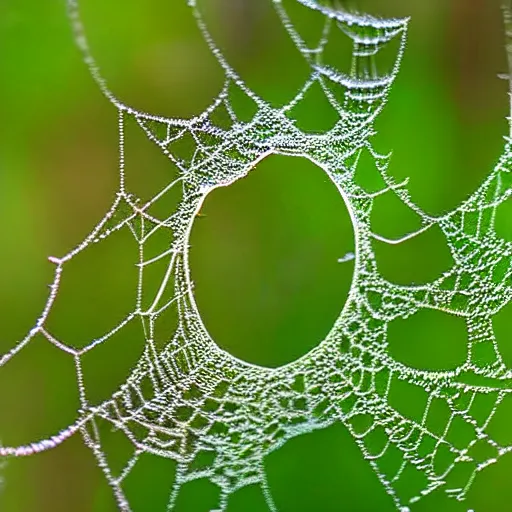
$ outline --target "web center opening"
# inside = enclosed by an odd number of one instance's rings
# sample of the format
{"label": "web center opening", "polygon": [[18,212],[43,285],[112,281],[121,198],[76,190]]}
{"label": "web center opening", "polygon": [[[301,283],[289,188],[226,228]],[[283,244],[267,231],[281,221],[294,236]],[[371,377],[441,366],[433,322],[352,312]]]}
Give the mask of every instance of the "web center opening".
{"label": "web center opening", "polygon": [[189,259],[196,302],[207,330],[220,347],[237,358],[263,367],[278,367],[298,359],[316,346],[325,338],[345,304],[353,278],[355,246],[353,225],[342,195],[324,170],[305,158],[272,154],[257,164],[246,177],[228,186],[215,189],[207,196],[191,230]]}

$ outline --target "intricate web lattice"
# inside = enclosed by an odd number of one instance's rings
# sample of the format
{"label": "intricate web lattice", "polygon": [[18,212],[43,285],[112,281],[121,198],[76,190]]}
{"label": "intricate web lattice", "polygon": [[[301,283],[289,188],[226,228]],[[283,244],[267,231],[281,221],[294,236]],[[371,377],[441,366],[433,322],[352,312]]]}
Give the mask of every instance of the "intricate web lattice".
{"label": "intricate web lattice", "polygon": [[[119,113],[120,187],[114,204],[97,227],[75,250],[60,258],[53,258],[55,277],[48,302],[34,329],[11,351],[0,358],[0,367],[5,365],[35,338],[42,336],[75,360],[82,406],[77,421],[54,437],[25,446],[0,448],[0,456],[31,455],[51,448],[79,433],[96,456],[114,492],[120,510],[132,510],[124,492],[124,482],[144,452],[176,460],[178,469],[167,510],[172,510],[183,483],[205,477],[222,489],[218,510],[225,510],[230,494],[249,484],[261,485],[270,511],[277,511],[263,469],[264,457],[293,437],[339,422],[347,427],[399,510],[407,510],[407,506],[440,486],[457,499],[463,499],[478,472],[512,449],[493,440],[486,427],[512,387],[512,371],[503,364],[492,329],[492,317],[512,299],[512,244],[498,237],[494,228],[495,209],[512,195],[512,151],[509,139],[502,158],[478,190],[456,210],[440,217],[429,216],[413,203],[403,184],[395,183],[386,172],[389,159],[372,150],[373,122],[383,107],[399,67],[406,40],[407,19],[383,20],[341,11],[320,0],[296,0],[305,6],[322,14],[326,22],[322,36],[315,47],[308,46],[295,29],[281,0],[271,0],[290,37],[310,67],[310,76],[291,103],[276,109],[252,91],[225,59],[210,35],[195,0],[187,1],[208,46],[225,73],[224,88],[202,115],[189,120],[154,117],[121,103],[109,90],[88,49],[76,0],[69,0],[69,14],[80,46],[94,78]],[[272,153],[304,156],[321,167],[340,190],[352,218],[356,238],[355,271],[348,301],[325,340],[303,358],[278,369],[268,369],[241,362],[219,348],[206,331],[195,303],[187,255],[189,235],[195,217],[209,191],[245,176],[257,162]],[[78,350],[53,336],[45,326],[67,264],[89,246],[123,230],[128,230],[139,245],[139,281],[136,305],[130,315],[112,331]],[[455,265],[435,281],[423,286],[398,286],[382,278],[372,247],[370,216],[375,197],[393,193],[422,218],[421,232],[437,225],[445,235]],[[466,362],[451,372],[418,371],[393,360],[388,352],[387,327],[392,320],[409,317],[423,309],[437,309],[467,320],[468,354]],[[81,372],[81,358],[134,322],[141,322],[145,333],[145,351],[125,383],[107,401],[91,407]],[[179,170],[179,177],[144,204],[124,186],[124,127],[128,118],[135,120],[143,131]],[[325,134],[300,131],[290,113],[311,87],[319,85],[340,119]],[[133,457],[119,474],[110,469],[97,422],[106,421],[124,433],[133,445]],[[428,397],[421,420],[411,419],[390,405],[389,394],[396,381],[406,381],[425,389]],[[332,32],[341,30],[353,42],[353,62],[349,74],[325,65],[322,56]],[[387,187],[371,194],[358,185],[354,177],[362,149],[371,152]],[[168,261],[159,291],[147,301],[144,277],[146,269],[161,260]],[[392,71],[379,75],[374,59],[393,39],[400,43]],[[152,206],[168,193],[178,190],[180,198],[177,210],[165,219],[152,215]],[[235,92],[253,103],[256,111],[249,121],[241,120],[231,100]],[[165,231],[172,241],[164,254],[147,254],[147,241]],[[449,412],[441,428],[430,428],[429,417],[436,404],[442,404]],[[175,333],[159,332],[159,320],[172,311],[179,318]],[[473,405],[478,396],[487,396],[491,403],[484,417],[475,415]],[[186,158],[174,149],[185,136],[194,141],[194,151]],[[422,475],[402,490],[399,483],[409,470]],[[463,423],[470,434],[464,438],[451,435],[453,425]],[[392,471],[386,461],[392,452],[401,461]],[[154,344],[155,336],[169,339],[162,350]],[[220,111],[227,115],[222,126],[216,122]],[[436,463],[443,452],[444,466]]]}

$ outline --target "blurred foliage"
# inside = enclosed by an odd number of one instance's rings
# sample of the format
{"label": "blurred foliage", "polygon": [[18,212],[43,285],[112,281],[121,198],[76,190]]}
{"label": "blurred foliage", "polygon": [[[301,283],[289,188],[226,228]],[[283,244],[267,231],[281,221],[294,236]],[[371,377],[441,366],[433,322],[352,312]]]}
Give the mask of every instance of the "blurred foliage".
{"label": "blurred foliage", "polygon": [[[0,81],[0,214],[4,227],[0,241],[0,307],[2,323],[0,354],[6,351],[32,327],[46,299],[53,269],[46,257],[65,254],[80,241],[107,210],[117,186],[117,152],[116,113],[91,80],[72,39],[63,1],[9,0],[0,4],[0,43],[3,53]],[[193,230],[191,256],[199,308],[219,344],[237,356],[272,366],[302,354],[325,335],[348,294],[353,266],[337,261],[353,249],[353,233],[344,203],[324,174],[291,157],[262,163],[245,181],[211,193]],[[411,16],[409,41],[403,65],[387,106],[377,123],[376,148],[383,153],[394,151],[390,172],[399,179],[410,177],[409,188],[414,199],[429,212],[440,213],[451,209],[475,189],[499,157],[507,129],[507,84],[496,77],[506,70],[499,5],[487,0],[439,0],[427,2],[360,0],[360,9],[388,16]],[[192,116],[205,108],[222,84],[222,75],[202,41],[184,0],[82,0],[83,14],[93,51],[116,95],[139,110],[170,116]],[[346,431],[338,426],[294,440],[267,459],[269,482],[280,511],[391,511],[392,504]],[[226,55],[253,88],[277,104],[291,97],[304,80],[304,64],[265,0],[201,0],[208,22]],[[54,350],[35,344],[13,364],[0,370],[0,440],[8,445],[48,436],[73,421],[78,402],[72,364]],[[115,504],[92,455],[76,437],[55,450],[30,459],[8,461],[0,509],[7,512],[114,512]],[[132,306],[134,269],[122,262],[129,242],[120,240],[77,262],[52,320],[55,331],[78,344],[101,332]],[[442,240],[428,239],[418,245],[394,248],[376,247],[385,276],[417,282],[437,276],[447,265]],[[465,507],[434,493],[413,510],[468,510],[498,512],[510,508],[510,457],[506,456],[479,477]],[[449,321],[435,332],[436,344],[428,345],[429,321],[400,326],[393,352],[408,360],[414,339],[432,351],[425,359],[443,367],[460,354],[459,325]],[[90,363],[92,392],[105,397],[124,379],[140,352],[140,332],[128,339],[118,340]],[[127,177],[142,196],[168,178],[167,162],[136,132],[127,134]],[[134,494],[143,511],[163,510],[174,470],[170,461],[149,460],[134,480]],[[377,222],[392,236],[408,229],[408,216],[393,204],[383,204]],[[210,511],[212,489],[197,484],[180,506],[184,512]],[[234,496],[229,512],[266,510],[256,489],[245,489]],[[319,104],[303,114],[304,122],[328,123],[330,112]],[[341,41],[332,58],[348,59],[346,48]],[[367,159],[362,172],[372,173],[372,161]],[[306,15],[296,21],[313,30]],[[509,343],[507,322],[500,343]],[[403,403],[411,399],[404,391]]]}

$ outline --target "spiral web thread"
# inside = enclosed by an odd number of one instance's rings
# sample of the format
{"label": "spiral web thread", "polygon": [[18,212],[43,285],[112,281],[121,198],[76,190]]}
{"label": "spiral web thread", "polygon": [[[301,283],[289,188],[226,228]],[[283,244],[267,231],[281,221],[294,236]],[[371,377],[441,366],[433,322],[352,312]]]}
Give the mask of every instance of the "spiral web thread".
{"label": "spiral web thread", "polygon": [[[89,51],[79,15],[77,0],[68,0],[69,15],[81,50],[98,86],[119,112],[120,185],[114,204],[96,228],[78,247],[62,258],[49,258],[55,265],[55,277],[46,307],[30,334],[0,359],[0,369],[40,335],[74,359],[82,406],[75,423],[53,437],[25,446],[0,448],[0,456],[26,456],[50,449],[77,433],[93,451],[115,495],[120,511],[132,510],[123,483],[145,452],[175,460],[178,468],[166,510],[172,511],[184,483],[204,477],[220,488],[219,510],[225,510],[232,492],[250,484],[260,485],[270,511],[277,511],[264,474],[264,457],[293,437],[340,422],[350,433],[399,510],[408,510],[408,506],[438,488],[462,501],[478,473],[512,449],[495,441],[488,432],[489,423],[512,388],[512,371],[503,363],[493,331],[492,318],[512,297],[512,244],[497,236],[494,225],[496,211],[512,194],[512,150],[508,138],[502,158],[477,191],[454,211],[440,217],[429,216],[413,203],[403,183],[396,183],[387,173],[389,158],[376,153],[371,144],[374,121],[384,106],[399,67],[406,41],[407,19],[378,19],[367,15],[351,14],[321,0],[271,1],[293,43],[310,66],[310,76],[290,103],[277,109],[253,92],[232,68],[211,37],[195,0],[187,2],[210,50],[226,74],[223,89],[203,114],[188,120],[152,116],[123,104],[111,93]],[[245,176],[258,161],[273,153],[302,156],[322,167],[344,197],[354,224],[356,246],[354,278],[347,302],[327,337],[307,355],[281,368],[268,369],[241,362],[220,349],[208,335],[195,304],[187,254],[191,226],[208,192]],[[45,324],[59,290],[61,276],[69,262],[80,253],[118,231],[129,231],[138,244],[139,283],[135,308],[115,329],[78,350],[53,336]],[[464,364],[450,372],[419,371],[393,360],[388,353],[387,329],[391,321],[408,318],[423,309],[434,309],[466,319],[468,356]],[[375,238],[396,244],[436,226],[442,230],[454,261],[453,267],[434,282],[419,286],[399,286],[382,278],[371,244]],[[142,324],[145,335],[145,351],[124,384],[104,403],[90,405],[81,370],[81,358],[135,321]],[[147,202],[140,202],[124,185],[124,126],[131,118],[179,171],[178,177]],[[375,197],[393,193],[422,219],[422,228],[400,240],[387,240],[371,231],[370,216]],[[319,86],[340,119],[326,133],[307,133],[298,128],[291,112],[313,86]],[[133,446],[133,456],[121,472],[111,470],[97,423],[101,421],[124,433]],[[293,1],[322,14],[325,21],[323,35],[314,47],[309,47],[289,19],[286,6]],[[389,403],[390,392],[401,381],[425,391],[424,414],[419,418],[407,417]],[[323,51],[334,31],[342,31],[353,43],[352,67],[347,73],[324,64]],[[372,194],[356,183],[355,176],[361,152],[370,152],[387,186]],[[158,292],[147,298],[144,279],[146,269],[163,259],[168,263]],[[375,64],[377,55],[393,40],[400,43],[391,71],[379,74]],[[162,198],[177,191],[180,197],[176,211],[166,218],[156,218],[151,209]],[[231,99],[234,92],[255,105],[251,120],[241,120]],[[171,242],[164,253],[152,254],[146,249],[153,236],[166,232]],[[175,147],[185,136],[194,141],[194,151],[186,157]],[[176,332],[161,332],[167,314],[178,318]],[[448,412],[440,424],[430,421],[434,408],[441,406]],[[473,406],[482,396],[489,403],[485,415]],[[456,425],[465,427],[466,436],[454,435]],[[155,338],[166,338],[163,348],[156,345]]]}

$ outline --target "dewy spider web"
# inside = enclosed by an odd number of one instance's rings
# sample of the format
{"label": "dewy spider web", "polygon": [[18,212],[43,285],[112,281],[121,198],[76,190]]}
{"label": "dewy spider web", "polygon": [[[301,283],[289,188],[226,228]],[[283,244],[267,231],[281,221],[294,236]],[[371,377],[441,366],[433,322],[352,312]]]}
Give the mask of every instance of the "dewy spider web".
{"label": "dewy spider web", "polygon": [[[224,88],[202,115],[189,120],[154,117],[121,103],[108,88],[89,52],[76,0],[68,0],[69,14],[76,36],[95,81],[119,113],[120,185],[114,205],[95,229],[78,247],[64,257],[50,259],[55,265],[55,276],[48,303],[32,331],[0,360],[3,367],[37,337],[43,337],[75,360],[82,407],[75,423],[53,437],[25,446],[0,448],[0,456],[26,456],[50,449],[79,433],[95,455],[112,488],[120,510],[132,510],[123,483],[144,452],[175,460],[178,468],[167,508],[172,511],[183,483],[205,477],[221,488],[218,510],[225,510],[231,493],[247,485],[261,485],[270,511],[277,511],[265,478],[263,459],[293,437],[339,422],[346,426],[398,509],[405,511],[409,505],[439,487],[461,501],[479,472],[512,449],[512,445],[500,445],[488,432],[489,422],[512,387],[512,371],[503,364],[492,329],[492,318],[512,297],[512,244],[498,237],[494,228],[495,210],[512,195],[512,153],[509,139],[499,163],[476,192],[453,212],[439,217],[429,216],[413,203],[402,183],[395,183],[386,172],[389,158],[377,154],[371,146],[374,120],[385,104],[405,47],[407,19],[382,20],[365,15],[350,14],[319,0],[296,0],[304,6],[321,13],[326,21],[323,35],[315,47],[309,47],[289,19],[284,2],[271,0],[287,32],[310,67],[310,76],[295,98],[283,108],[275,108],[248,88],[214,43],[195,0],[187,1],[208,46],[225,73]],[[303,358],[274,370],[243,363],[219,348],[206,331],[195,303],[188,260],[188,241],[193,221],[209,191],[245,176],[256,163],[272,153],[301,156],[319,165],[336,185],[352,217],[356,239],[355,270],[348,301],[325,340]],[[135,308],[115,329],[78,350],[53,336],[46,325],[66,264],[89,246],[121,230],[129,230],[139,245],[139,283]],[[393,193],[422,218],[420,233],[437,225],[444,233],[454,261],[453,267],[434,282],[420,286],[398,286],[381,277],[371,241],[378,237],[369,226],[374,197]],[[423,309],[435,309],[467,320],[468,352],[467,361],[452,372],[419,371],[393,360],[388,353],[387,328],[391,321],[409,317]],[[106,402],[93,406],[89,404],[81,370],[81,357],[135,322],[142,323],[145,334],[145,351],[125,383]],[[128,118],[132,119],[179,170],[179,177],[144,204],[124,186],[124,127]],[[300,131],[290,113],[311,87],[319,85],[340,119],[328,132],[312,134]],[[389,404],[390,391],[397,381],[405,381],[425,389],[428,397],[421,420],[408,418]],[[133,445],[133,457],[118,474],[110,468],[98,425],[101,420],[123,432]],[[332,33],[339,30],[353,41],[352,69],[347,75],[323,63],[323,51]],[[378,193],[369,193],[356,183],[355,174],[362,150],[370,151],[387,186]],[[164,259],[168,264],[158,292],[147,300],[144,282],[145,269]],[[393,40],[400,42],[392,72],[379,75],[374,58]],[[156,218],[151,206],[176,189],[182,195],[176,212],[166,218]],[[231,100],[234,90],[256,104],[256,112],[250,121],[241,121]],[[160,232],[168,232],[171,243],[166,251],[156,255],[146,254],[147,241]],[[430,429],[428,420],[435,403],[441,403],[450,410],[442,429]],[[175,142],[191,136],[196,148],[188,160],[173,151]],[[160,333],[158,320],[171,311],[179,317],[176,332]],[[477,396],[487,395],[493,401],[484,418],[475,415],[473,405]],[[410,470],[423,476],[399,491],[399,484]],[[464,438],[451,435],[452,426],[462,422],[471,433]],[[221,110],[229,114],[229,126],[216,124],[215,118]],[[401,461],[392,471],[386,462],[391,450]],[[164,348],[156,347],[155,336],[169,339]],[[436,462],[443,451],[444,467]]]}

